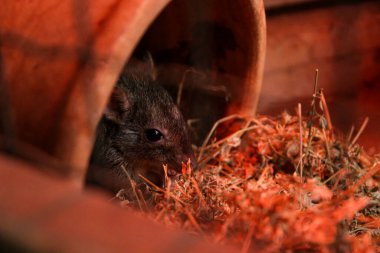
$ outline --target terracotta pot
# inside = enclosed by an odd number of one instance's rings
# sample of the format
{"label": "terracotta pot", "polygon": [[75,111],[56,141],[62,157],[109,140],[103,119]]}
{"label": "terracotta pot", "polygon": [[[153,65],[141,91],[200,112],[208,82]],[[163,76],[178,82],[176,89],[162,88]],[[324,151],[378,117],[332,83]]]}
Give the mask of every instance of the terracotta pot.
{"label": "terracotta pot", "polygon": [[[255,112],[262,79],[265,44],[265,22],[263,2],[256,0],[223,1],[209,0],[176,1],[162,0],[95,1],[55,0],[47,1],[5,0],[0,11],[0,70],[2,113],[3,124],[2,129],[6,143],[25,143],[55,158],[64,168],[66,174],[82,179],[92,147],[96,127],[113,86],[117,79],[120,71],[137,46],[136,52],[146,49],[152,51],[153,57],[158,57],[158,66],[181,66],[207,72],[216,80],[226,81],[226,87],[230,89],[229,102],[221,114],[236,112],[251,114]],[[185,57],[176,54],[181,53],[181,42],[185,42],[192,51]],[[202,37],[209,35],[211,31],[210,42],[203,44]],[[207,54],[209,49],[214,53],[203,57],[198,54]],[[176,67],[168,70],[175,72],[181,68]],[[164,57],[165,49],[170,57]],[[227,37],[223,37],[224,30]],[[15,146],[20,150],[22,146]]]}

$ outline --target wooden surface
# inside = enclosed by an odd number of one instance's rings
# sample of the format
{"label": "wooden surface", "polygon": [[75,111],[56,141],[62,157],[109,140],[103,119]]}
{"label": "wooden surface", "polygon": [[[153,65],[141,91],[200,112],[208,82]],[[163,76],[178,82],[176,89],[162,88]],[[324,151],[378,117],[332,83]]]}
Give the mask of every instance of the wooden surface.
{"label": "wooden surface", "polygon": [[347,134],[352,124],[358,128],[365,117],[369,116],[370,120],[367,128],[363,133],[363,142],[368,149],[374,146],[379,150],[380,137],[378,130],[380,119],[380,71],[380,60],[379,56],[380,44],[380,1],[358,1],[353,3],[334,5],[325,4],[323,7],[293,10],[289,9],[285,12],[270,14],[267,19],[268,37],[267,56],[262,91],[259,104],[258,113],[263,114],[276,114],[286,109],[292,113],[298,102],[302,102],[305,114],[313,91],[314,75],[315,68],[319,68],[319,87],[323,88],[334,124],[343,133]]}

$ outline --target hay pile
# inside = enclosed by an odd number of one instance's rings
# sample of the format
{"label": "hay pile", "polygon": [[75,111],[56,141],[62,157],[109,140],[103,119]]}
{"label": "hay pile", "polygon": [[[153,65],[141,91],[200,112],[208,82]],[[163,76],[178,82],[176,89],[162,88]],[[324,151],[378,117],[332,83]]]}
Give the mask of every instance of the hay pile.
{"label": "hay pile", "polygon": [[233,115],[219,121],[198,151],[199,168],[195,172],[188,164],[182,166],[182,174],[176,181],[166,177],[166,187],[161,189],[147,182],[152,195],[149,201],[141,198],[142,194],[136,194],[136,199],[127,201],[129,207],[138,202],[141,209],[146,210],[149,217],[170,227],[179,228],[204,236],[207,240],[218,243],[235,245],[245,252],[380,252],[380,192],[379,188],[380,160],[378,156],[368,156],[356,142],[365,125],[345,139],[335,136],[322,91],[314,93],[310,111],[305,118],[299,105],[297,115],[293,116],[285,112],[277,117],[260,116],[255,118],[250,118]]}

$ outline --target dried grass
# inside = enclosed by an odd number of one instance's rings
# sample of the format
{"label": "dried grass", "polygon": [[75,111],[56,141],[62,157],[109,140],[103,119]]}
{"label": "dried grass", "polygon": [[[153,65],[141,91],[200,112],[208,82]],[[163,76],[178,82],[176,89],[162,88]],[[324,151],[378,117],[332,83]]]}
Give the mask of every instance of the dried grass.
{"label": "dried grass", "polygon": [[[147,200],[150,210],[145,212],[147,216],[169,227],[180,228],[199,235],[215,243],[236,245],[243,252],[380,252],[380,192],[379,188],[380,166],[379,156],[370,157],[356,142],[364,129],[367,119],[353,139],[354,130],[347,139],[336,138],[322,91],[315,89],[310,112],[303,118],[300,105],[295,116],[285,112],[277,117],[259,116],[255,118],[243,117],[236,115],[230,116],[217,122],[202,146],[198,149],[199,169],[194,172],[188,163],[182,166],[182,174],[175,180],[166,177],[166,188],[162,189],[148,182],[147,187],[151,192],[151,197]],[[136,201],[130,200],[128,206],[136,205]],[[141,207],[141,195],[137,204]]]}

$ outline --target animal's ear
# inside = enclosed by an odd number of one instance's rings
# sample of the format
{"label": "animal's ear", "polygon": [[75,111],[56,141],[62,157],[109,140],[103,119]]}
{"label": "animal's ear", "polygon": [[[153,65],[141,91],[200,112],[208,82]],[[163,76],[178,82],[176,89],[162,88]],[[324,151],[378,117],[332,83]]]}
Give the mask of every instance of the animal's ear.
{"label": "animal's ear", "polygon": [[130,75],[134,75],[141,76],[141,73],[142,74],[150,79],[154,81],[157,79],[158,71],[155,65],[152,55],[148,52],[147,51],[146,55],[141,58],[130,58],[128,62],[124,67],[123,73],[127,73]]}
{"label": "animal's ear", "polygon": [[107,119],[116,123],[121,123],[124,114],[130,106],[127,96],[124,91],[120,88],[119,87],[115,87],[112,92],[105,110],[104,114],[106,118]]}

